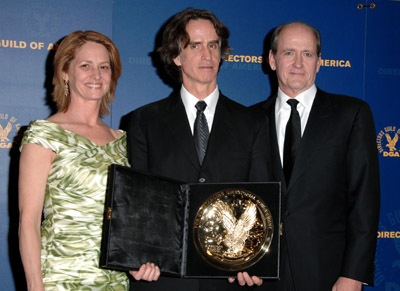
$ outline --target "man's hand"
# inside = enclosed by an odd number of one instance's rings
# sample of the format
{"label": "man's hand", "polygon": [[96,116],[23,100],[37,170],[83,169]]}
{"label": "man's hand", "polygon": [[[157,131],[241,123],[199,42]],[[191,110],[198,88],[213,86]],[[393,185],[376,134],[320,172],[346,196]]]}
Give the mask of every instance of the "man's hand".
{"label": "man's hand", "polygon": [[136,280],[155,281],[159,279],[160,274],[160,270],[158,266],[156,266],[152,263],[147,262],[149,263],[144,264],[140,267],[138,271],[129,271],[129,272],[134,278]]}
{"label": "man's hand", "polygon": [[[238,272],[237,276],[239,285],[242,286],[248,285],[249,286],[257,285],[258,286],[262,285],[263,282],[264,281],[256,276],[251,276],[246,272]],[[235,278],[228,278],[229,283],[231,283],[235,282]]]}
{"label": "man's hand", "polygon": [[352,279],[344,277],[339,277],[332,289],[332,291],[361,291],[362,289],[362,282]]}

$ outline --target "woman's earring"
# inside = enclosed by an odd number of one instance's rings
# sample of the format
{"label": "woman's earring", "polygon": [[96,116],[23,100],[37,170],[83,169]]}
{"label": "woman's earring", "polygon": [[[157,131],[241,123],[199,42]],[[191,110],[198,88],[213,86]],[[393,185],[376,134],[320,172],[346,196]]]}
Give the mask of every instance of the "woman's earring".
{"label": "woman's earring", "polygon": [[65,97],[68,97],[69,93],[69,88],[68,81],[64,80],[65,87],[64,92]]}

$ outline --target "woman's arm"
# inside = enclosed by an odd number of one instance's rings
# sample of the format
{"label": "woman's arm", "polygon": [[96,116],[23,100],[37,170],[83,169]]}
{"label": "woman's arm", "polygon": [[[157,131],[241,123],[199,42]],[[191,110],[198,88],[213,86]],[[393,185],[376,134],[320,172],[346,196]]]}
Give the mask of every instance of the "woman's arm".
{"label": "woman's arm", "polygon": [[28,290],[44,290],[41,272],[41,242],[40,229],[43,205],[47,179],[52,162],[57,154],[36,144],[25,144],[22,150],[20,159],[19,180],[19,210],[20,214],[19,227],[19,241],[20,251],[27,282]]}

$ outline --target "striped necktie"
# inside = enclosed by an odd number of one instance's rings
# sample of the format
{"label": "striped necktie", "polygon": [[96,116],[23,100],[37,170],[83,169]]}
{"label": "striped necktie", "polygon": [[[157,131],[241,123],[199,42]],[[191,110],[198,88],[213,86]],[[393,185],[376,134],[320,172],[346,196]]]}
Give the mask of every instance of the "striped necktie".
{"label": "striped necktie", "polygon": [[204,114],[204,111],[207,106],[207,104],[203,101],[198,101],[196,105],[195,106],[197,110],[196,119],[195,118],[194,129],[194,139],[197,152],[200,164],[202,164],[206,152],[209,134],[209,130],[206,118]]}

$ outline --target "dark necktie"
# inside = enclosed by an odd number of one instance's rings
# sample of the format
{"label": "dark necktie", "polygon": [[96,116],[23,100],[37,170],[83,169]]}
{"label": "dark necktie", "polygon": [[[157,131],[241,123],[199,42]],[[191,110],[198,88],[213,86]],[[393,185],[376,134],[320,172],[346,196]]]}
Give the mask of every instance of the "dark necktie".
{"label": "dark necktie", "polygon": [[197,110],[196,119],[195,118],[194,129],[194,139],[197,152],[200,164],[202,164],[204,157],[206,152],[209,134],[209,130],[206,118],[204,114],[204,111],[207,105],[204,101],[198,101],[196,105],[195,106]]}
{"label": "dark necktie", "polygon": [[286,185],[289,185],[289,183],[293,167],[296,157],[296,152],[298,148],[301,138],[301,123],[299,113],[297,110],[297,104],[300,102],[294,99],[291,99],[286,102],[291,106],[291,114],[286,126],[285,139],[284,143],[283,168],[285,176],[286,181]]}

